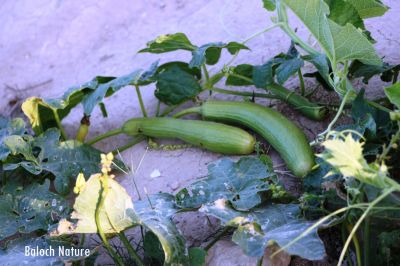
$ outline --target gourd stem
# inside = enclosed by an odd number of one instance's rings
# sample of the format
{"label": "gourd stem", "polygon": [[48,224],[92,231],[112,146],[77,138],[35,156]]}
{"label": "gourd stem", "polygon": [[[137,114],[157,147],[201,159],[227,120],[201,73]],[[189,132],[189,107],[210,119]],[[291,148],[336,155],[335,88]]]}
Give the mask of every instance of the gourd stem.
{"label": "gourd stem", "polygon": [[142,97],[139,86],[137,85],[135,85],[136,92],[138,97],[139,102],[143,116],[143,117],[147,117],[147,113],[144,105]]}
{"label": "gourd stem", "polygon": [[175,118],[179,118],[186,115],[191,114],[200,114],[201,112],[201,108],[200,106],[198,107],[194,107],[183,110],[182,111],[177,113],[174,115],[172,116]]}
{"label": "gourd stem", "polygon": [[137,253],[133,248],[126,236],[123,232],[121,232],[118,234],[121,240],[127,249],[127,250],[129,254],[134,260],[137,266],[144,266],[144,264],[141,259],[139,255]]}
{"label": "gourd stem", "polygon": [[87,141],[86,144],[92,145],[102,140],[122,133],[122,132],[121,128],[118,128],[99,135],[95,137],[94,138]]}

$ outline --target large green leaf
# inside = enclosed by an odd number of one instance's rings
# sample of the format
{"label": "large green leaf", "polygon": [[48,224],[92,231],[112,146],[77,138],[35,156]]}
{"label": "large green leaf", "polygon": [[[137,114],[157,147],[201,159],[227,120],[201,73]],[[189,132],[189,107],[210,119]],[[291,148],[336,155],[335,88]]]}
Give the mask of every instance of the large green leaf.
{"label": "large green leaf", "polygon": [[156,54],[168,52],[178,50],[183,50],[194,51],[196,47],[192,44],[184,33],[177,33],[173,34],[161,35],[154,40],[147,43],[147,48],[145,48],[139,51],[139,53],[147,52],[152,53],[156,53]]}
{"label": "large green leaf", "polygon": [[208,169],[208,177],[192,184],[188,187],[181,190],[176,196],[177,204],[183,208],[197,208],[206,203],[212,202],[218,199],[225,199],[231,202],[236,209],[243,210],[248,210],[260,204],[261,202],[261,197],[260,193],[268,190],[268,184],[266,179],[274,174],[266,165],[257,158],[247,157],[243,157],[237,163],[229,159],[225,158],[209,164]]}
{"label": "large green leaf", "polygon": [[62,198],[56,194],[49,192],[49,187],[50,183],[47,179],[43,185],[36,183],[34,183],[24,188],[19,187],[12,191],[8,190],[7,192],[0,196],[0,220],[3,224],[0,228],[0,240],[10,236],[18,232],[23,233],[29,233],[40,229],[47,231],[49,226],[57,222],[60,217],[65,217],[69,211],[68,203]]}
{"label": "large green leaf", "polygon": [[389,9],[379,1],[375,0],[345,0],[350,3],[355,7],[362,18],[368,18],[372,17],[381,16]]}
{"label": "large green leaf", "polygon": [[[158,194],[150,196],[148,200],[140,201],[133,203],[131,198],[123,187],[112,179],[108,179],[108,193],[105,198],[103,207],[99,211],[99,219],[102,230],[106,233],[117,233],[131,227],[138,225],[142,225],[153,232],[159,239],[164,251],[166,265],[175,264],[185,264],[187,260],[187,252],[183,238],[179,233],[171,219],[171,218],[178,210],[176,207],[173,196],[168,194]],[[95,217],[95,213],[101,192],[101,187],[100,174],[96,174],[91,176],[82,189],[75,201],[74,208],[71,218],[77,220],[76,225],[66,220],[60,222],[57,231],[53,233],[56,235],[82,233],[97,233]]]}
{"label": "large green leaf", "polygon": [[[238,227],[233,235],[232,240],[241,247],[246,254],[250,256],[260,257],[263,256],[265,248],[275,241],[280,247],[284,247],[310,227],[313,223],[298,218],[300,214],[299,206],[295,204],[270,204],[262,208],[258,208],[254,209],[250,212],[242,212],[235,210],[229,206],[225,200],[219,199],[213,203],[203,206],[200,211],[213,216],[221,220],[224,225]],[[285,251],[292,255],[296,255],[311,260],[321,260],[325,255],[325,251],[323,243],[319,238],[316,230],[312,230],[311,232],[285,249]]]}
{"label": "large green leaf", "polygon": [[179,209],[177,207],[175,203],[175,197],[169,194],[163,193],[159,193],[150,196],[147,201],[145,200],[134,202],[134,212],[131,214],[134,218],[134,222],[143,226],[152,231],[158,238],[163,248],[165,257],[164,265],[184,265],[188,264],[188,252],[186,247],[184,238],[181,235],[171,218]]}
{"label": "large green leaf", "polygon": [[[13,142],[7,142],[10,146],[10,151],[14,149],[24,155],[25,160],[18,163],[5,164],[5,170],[12,170],[19,166],[23,167],[30,172],[37,175],[44,171],[52,173],[55,177],[55,188],[59,193],[64,194],[68,193],[70,190],[71,181],[74,181],[79,173],[84,173],[85,176],[89,176],[100,171],[100,151],[88,145],[72,140],[64,141],[60,142],[60,134],[58,130],[54,129],[50,129],[35,139],[23,145],[31,145],[31,151],[34,149],[40,149],[40,154],[36,157],[31,153],[24,153],[27,151],[25,150],[16,149]],[[20,141],[24,141],[22,138]]]}
{"label": "large green leaf", "polygon": [[170,62],[159,67],[158,73],[156,77],[157,81],[156,86],[155,96],[162,102],[169,105],[175,105],[183,102],[186,100],[195,98],[202,90],[202,89],[199,83],[199,76],[201,75],[197,69],[190,69],[186,63],[180,62]]}
{"label": "large green leaf", "polygon": [[386,87],[384,90],[386,95],[393,104],[396,105],[397,108],[400,109],[400,82],[398,82],[389,87]]}
{"label": "large green leaf", "polygon": [[328,18],[329,12],[329,6],[322,0],[306,0],[302,1],[292,0],[280,0],[284,3],[296,14],[315,37],[329,58],[336,63],[345,61],[358,59],[364,63],[376,65],[382,64],[372,45],[366,37],[351,24],[347,23],[345,26],[341,26]]}

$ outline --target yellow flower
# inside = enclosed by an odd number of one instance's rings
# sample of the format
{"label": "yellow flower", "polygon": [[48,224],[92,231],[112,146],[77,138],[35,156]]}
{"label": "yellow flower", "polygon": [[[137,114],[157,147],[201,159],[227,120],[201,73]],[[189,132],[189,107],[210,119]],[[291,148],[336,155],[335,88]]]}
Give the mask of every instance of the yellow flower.
{"label": "yellow flower", "polygon": [[86,185],[86,183],[83,173],[79,173],[79,175],[78,175],[76,180],[76,184],[73,190],[75,194],[78,194],[83,191]]}

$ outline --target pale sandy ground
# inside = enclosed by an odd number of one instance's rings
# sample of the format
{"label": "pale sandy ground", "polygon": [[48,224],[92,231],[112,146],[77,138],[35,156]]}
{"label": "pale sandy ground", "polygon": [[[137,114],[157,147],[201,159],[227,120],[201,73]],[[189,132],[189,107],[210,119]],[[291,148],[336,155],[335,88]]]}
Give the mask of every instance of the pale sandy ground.
{"label": "pale sandy ground", "polygon": [[[32,95],[46,97],[60,96],[68,87],[88,81],[97,75],[118,76],[139,68],[146,68],[159,57],[163,63],[175,59],[185,60],[189,59],[189,53],[181,52],[161,55],[137,54],[137,50],[144,47],[146,42],[161,34],[179,32],[185,32],[195,45],[215,41],[240,41],[271,24],[268,13],[262,8],[262,0],[212,0],[208,1],[202,0],[187,1],[177,0],[140,1],[136,0],[68,0],[2,0],[0,4],[0,114],[10,114],[10,101],[22,99]],[[160,191],[173,192],[207,173],[206,164],[221,156],[193,148],[170,152],[150,150],[145,153],[145,144],[141,144],[123,153],[125,160],[136,167],[143,156],[143,162],[134,177],[142,193],[145,186],[150,194]],[[371,19],[367,21],[367,27],[378,42],[376,47],[381,55],[390,63],[400,62],[400,17],[400,1],[396,0],[383,1],[392,8],[383,18]],[[109,118],[103,120],[98,109],[93,116],[90,136],[118,127],[124,121],[132,117],[141,115],[133,88],[126,88],[106,102]],[[289,40],[278,28],[248,43],[252,52],[242,52],[236,62],[260,63],[279,52],[288,50]],[[186,215],[179,221],[181,229],[186,236],[189,244],[200,244],[203,239],[215,230],[216,225],[209,225],[204,218],[198,218],[197,215]],[[293,112],[285,105],[279,104],[278,108],[304,128],[310,139],[323,129],[323,125],[317,125]],[[142,88],[145,104],[150,113],[154,113],[157,102],[153,94],[154,85]],[[77,108],[65,122],[66,129],[73,137],[82,113],[81,108]],[[368,95],[381,95],[384,84],[375,79],[368,86]],[[120,137],[97,146],[105,150],[115,149],[127,139]],[[132,175],[121,179],[123,184],[133,197],[137,197],[133,187]],[[290,88],[297,87],[297,80],[293,79],[287,83]],[[150,174],[156,169],[161,172],[159,177],[151,178]],[[308,34],[300,27],[299,34],[306,38]],[[288,179],[289,185],[295,185],[297,181]],[[218,66],[210,68],[211,72],[216,71]]]}

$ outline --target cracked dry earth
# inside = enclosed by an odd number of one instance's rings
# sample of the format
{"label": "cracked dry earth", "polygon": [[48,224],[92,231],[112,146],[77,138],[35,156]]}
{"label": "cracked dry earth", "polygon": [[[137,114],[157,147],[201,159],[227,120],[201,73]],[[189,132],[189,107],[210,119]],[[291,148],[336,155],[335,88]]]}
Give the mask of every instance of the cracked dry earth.
{"label": "cracked dry earth", "polygon": [[[146,68],[160,57],[162,63],[173,59],[188,60],[190,55],[184,52],[161,55],[139,54],[135,53],[148,41],[163,33],[185,32],[195,45],[215,41],[240,41],[271,24],[270,19],[271,14],[265,11],[260,0],[195,0],[191,1],[175,0],[142,1],[116,0],[69,0],[2,0],[0,4],[1,21],[0,30],[0,114],[12,116],[22,115],[18,109],[22,99],[31,96],[54,97],[59,96],[72,85],[84,83],[97,75],[119,76],[140,68]],[[160,191],[174,192],[207,173],[206,165],[222,156],[195,148],[173,151],[146,150],[146,144],[142,143],[122,153],[125,161],[135,169],[143,158],[134,176],[121,176],[119,180],[133,197],[137,198],[133,183],[134,177],[142,194],[145,187],[150,194]],[[400,21],[398,15],[400,11],[400,1],[388,0],[384,1],[391,8],[384,17],[367,20],[367,27],[378,42],[376,46],[380,55],[390,63],[400,62],[400,43],[396,36],[400,36]],[[100,110],[96,110],[92,118],[90,137],[121,125],[123,121],[141,114],[134,90],[126,88],[105,102],[110,117],[102,120]],[[251,51],[241,52],[236,62],[258,64],[288,48],[290,41],[280,29],[275,29],[248,43]],[[189,245],[199,245],[218,229],[218,222],[212,218],[208,220],[200,214],[189,213],[179,216],[176,220]],[[217,244],[209,257],[209,265],[254,265],[254,259],[246,257],[226,239]],[[277,102],[259,101],[274,106],[303,128],[310,139],[323,130],[327,123],[315,123],[300,115],[284,104]],[[83,110],[78,107],[64,123],[69,134],[75,134]],[[155,112],[156,100],[153,94],[154,86],[142,88],[145,104],[151,114]],[[385,84],[375,79],[366,86],[367,96],[374,97],[381,95]],[[117,137],[97,145],[105,151],[118,147],[126,141],[123,137]],[[289,189],[294,193],[298,193],[296,179],[289,176],[281,176]],[[333,95],[319,94],[313,97],[317,101],[337,101]],[[291,16],[294,25],[299,27],[298,33],[306,39],[310,37],[295,18]],[[287,84],[288,88],[297,89],[298,79],[290,79]],[[276,165],[281,163],[280,158],[271,152]],[[211,72],[216,71],[221,65],[210,67]],[[236,254],[233,258],[217,254]],[[306,80],[308,88],[316,85]],[[225,55],[221,61],[225,61],[230,58]],[[287,260],[278,265],[288,265]],[[365,86],[359,82],[359,87]]]}

